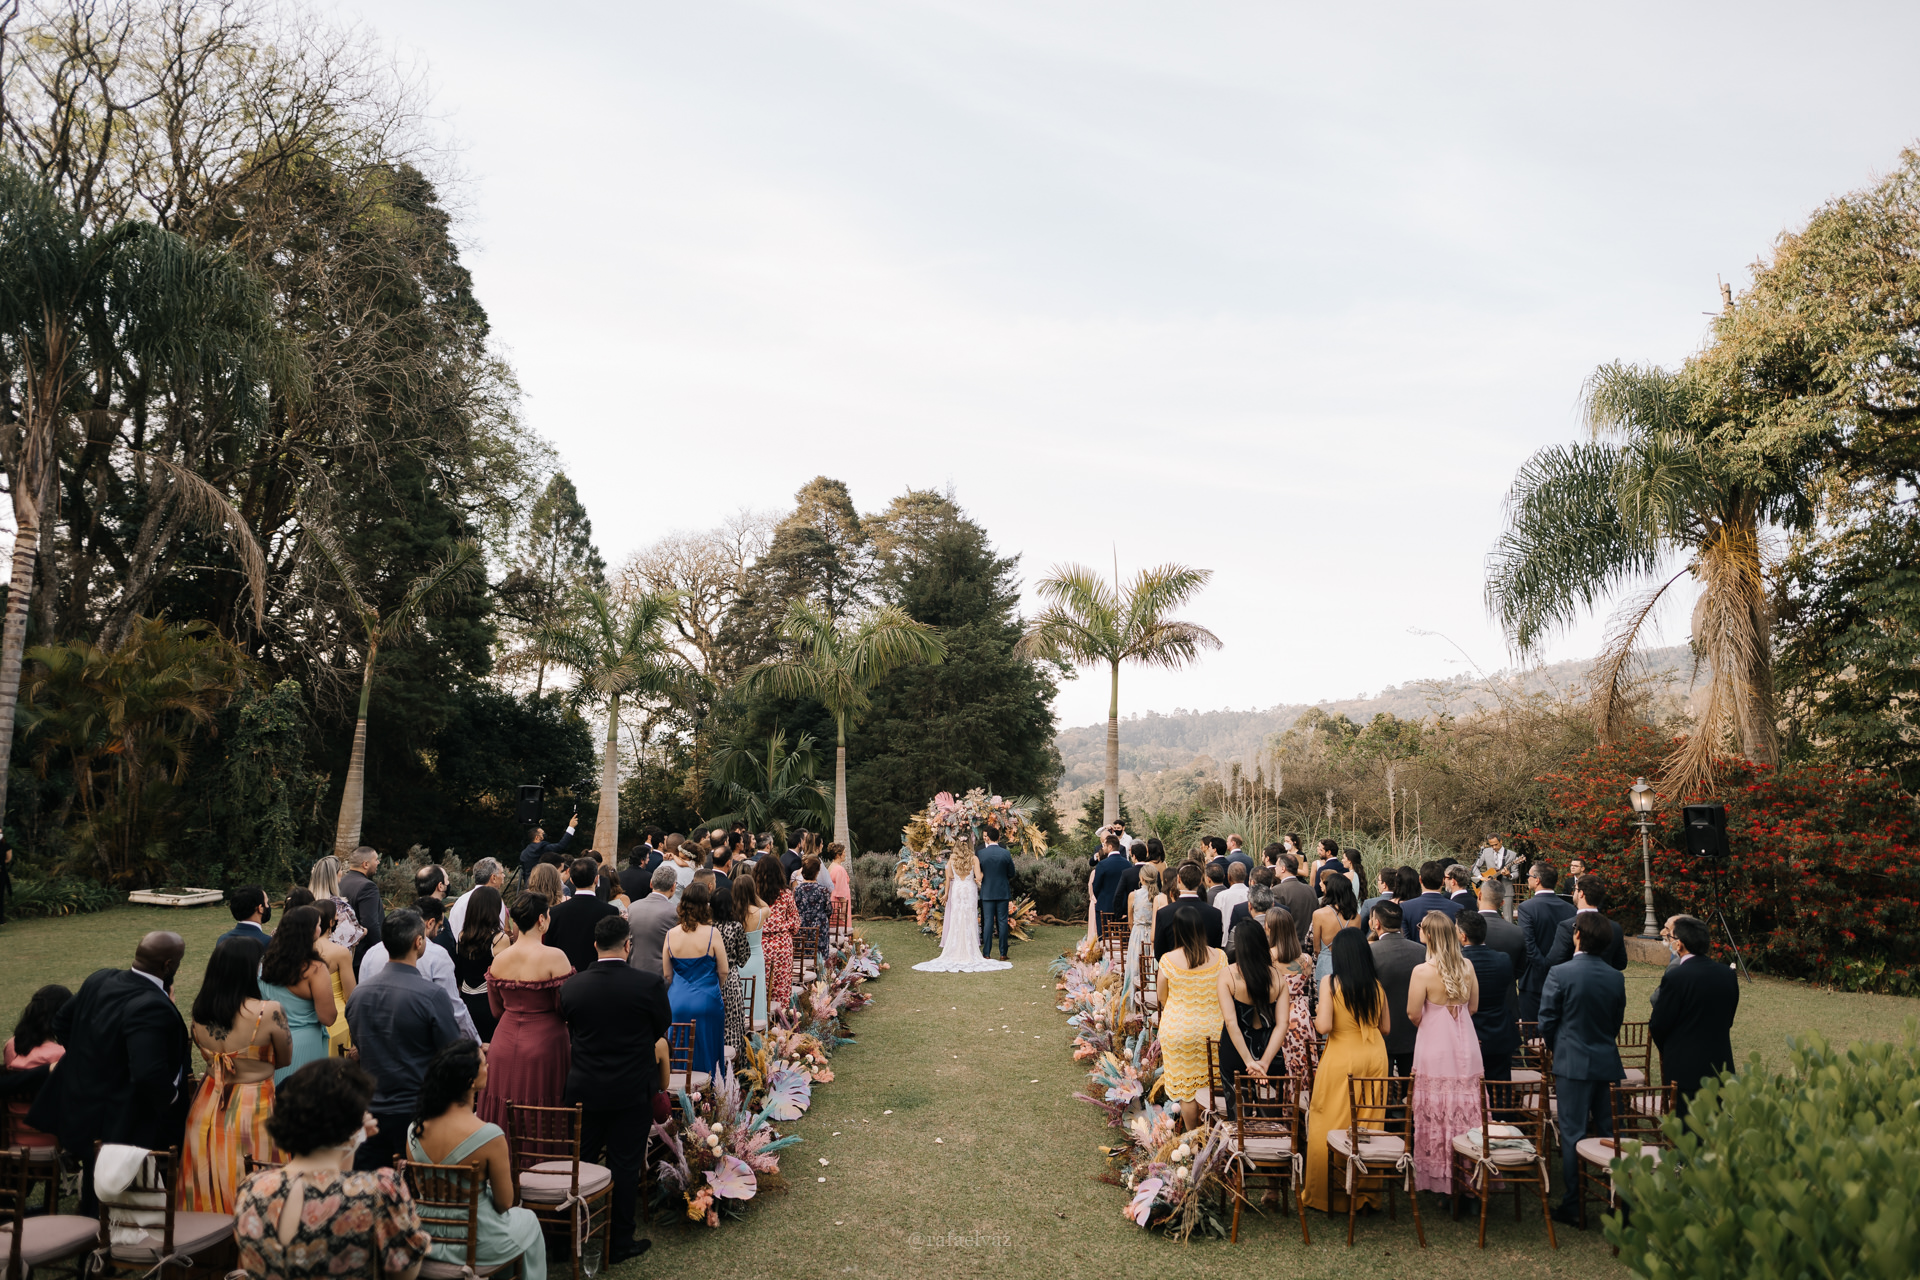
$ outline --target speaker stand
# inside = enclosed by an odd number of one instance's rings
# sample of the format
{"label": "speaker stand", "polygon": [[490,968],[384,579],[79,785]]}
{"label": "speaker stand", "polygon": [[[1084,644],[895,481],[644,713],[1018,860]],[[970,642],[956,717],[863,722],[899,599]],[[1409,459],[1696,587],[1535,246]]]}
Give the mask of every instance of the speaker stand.
{"label": "speaker stand", "polygon": [[1715,923],[1720,927],[1736,960],[1738,971],[1742,978],[1751,984],[1752,979],[1728,922],[1720,906],[1721,897],[1720,886],[1721,864],[1719,859],[1712,859],[1710,879],[1712,898],[1712,906],[1706,921],[1710,929]]}

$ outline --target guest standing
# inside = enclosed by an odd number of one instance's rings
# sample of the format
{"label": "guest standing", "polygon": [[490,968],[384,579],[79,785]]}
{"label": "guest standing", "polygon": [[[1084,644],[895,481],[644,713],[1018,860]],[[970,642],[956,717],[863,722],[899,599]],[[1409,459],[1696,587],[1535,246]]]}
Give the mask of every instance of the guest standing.
{"label": "guest standing", "polygon": [[1180,1103],[1182,1129],[1195,1128],[1200,1115],[1199,1094],[1211,1085],[1206,1041],[1219,1039],[1223,1022],[1217,982],[1227,963],[1224,951],[1207,944],[1207,931],[1200,914],[1207,909],[1194,902],[1182,901],[1174,912],[1172,926],[1176,946],[1161,959],[1157,969],[1157,987],[1161,1013],[1159,1037],[1163,1060],[1162,1081],[1168,1100]]}
{"label": "guest standing", "polygon": [[1140,970],[1140,957],[1143,949],[1151,945],[1156,896],[1158,892],[1158,870],[1149,864],[1139,868],[1139,883],[1128,904],[1128,918],[1131,923],[1126,953],[1125,972],[1125,989],[1130,992],[1135,988]]}
{"label": "guest standing", "polygon": [[792,967],[795,936],[800,924],[800,917],[792,891],[788,888],[784,861],[776,871],[767,859],[756,867],[755,873],[760,895],[768,904],[768,913],[762,925],[762,941],[770,1010],[783,1010],[789,1007],[792,995]]}
{"label": "guest standing", "polygon": [[1271,1065],[1283,1046],[1279,1029],[1287,1025],[1289,996],[1285,974],[1268,947],[1266,930],[1251,920],[1242,920],[1231,935],[1233,962],[1223,969],[1217,981],[1219,1007],[1226,1035],[1219,1045],[1219,1060],[1227,1115],[1234,1115],[1235,1079],[1244,1071],[1262,1079],[1271,1073]]}
{"label": "guest standing", "polygon": [[594,891],[599,874],[599,866],[590,856],[573,859],[568,876],[575,892],[572,897],[551,907],[550,924],[545,945],[563,951],[574,971],[582,971],[594,962],[593,932],[598,920],[619,912],[618,908],[600,899]]}
{"label": "guest standing", "polygon": [[[1479,911],[1485,926],[1485,945],[1507,956],[1516,982],[1526,966],[1525,930],[1500,914],[1501,891],[1512,887],[1499,881],[1490,880],[1482,882],[1479,892]],[[1469,913],[1463,912],[1455,923],[1463,922]]]}
{"label": "guest standing", "polygon": [[[1351,1103],[1348,1084],[1352,1077],[1376,1077],[1388,1074],[1388,1060],[1383,1034],[1389,1024],[1388,1000],[1375,974],[1373,957],[1359,929],[1344,929],[1332,943],[1332,973],[1321,979],[1315,1027],[1328,1037],[1311,1090],[1306,1157],[1305,1203],[1324,1212],[1345,1212],[1349,1206],[1345,1191],[1330,1185],[1327,1135],[1335,1130],[1351,1130]],[[1372,1194],[1362,1194],[1361,1207],[1372,1206]],[[1372,1117],[1370,1122],[1381,1123],[1384,1117]]]}
{"label": "guest standing", "polygon": [[1419,924],[1427,912],[1442,910],[1450,921],[1458,915],[1462,908],[1460,903],[1441,892],[1444,866],[1436,861],[1429,861],[1422,864],[1418,874],[1422,892],[1413,899],[1402,904],[1403,932],[1409,941],[1419,942]]}
{"label": "guest standing", "polygon": [[569,1066],[569,1042],[564,1022],[559,1013],[559,994],[563,983],[575,972],[565,954],[545,942],[552,914],[545,896],[529,891],[522,894],[510,912],[520,937],[497,953],[487,973],[490,1009],[497,1021],[490,1047],[488,1081],[477,1103],[481,1117],[504,1128],[508,1119],[506,1101],[535,1106],[559,1106]]}
{"label": "guest standing", "polygon": [[1553,1215],[1556,1221],[1575,1222],[1578,1217],[1578,1142],[1586,1136],[1611,1137],[1610,1086],[1625,1078],[1616,1038],[1625,1014],[1625,978],[1601,957],[1613,939],[1606,918],[1595,911],[1578,915],[1574,928],[1576,956],[1549,971],[1541,998],[1539,1032],[1552,1053],[1563,1164],[1564,1199]]}
{"label": "guest standing", "polygon": [[[1604,885],[1597,876],[1583,875],[1574,880],[1572,897],[1575,908],[1575,918],[1589,913],[1599,915],[1606,923],[1610,941],[1598,954],[1615,969],[1624,972],[1628,962],[1622,926],[1605,916],[1606,896]],[[1573,957],[1573,920],[1561,921],[1547,959],[1548,971]]]}
{"label": "guest standing", "polygon": [[1283,854],[1282,861],[1285,871],[1276,882],[1275,889],[1276,902],[1287,910],[1294,922],[1298,936],[1298,947],[1312,958],[1313,950],[1310,946],[1310,932],[1313,914],[1320,906],[1317,896],[1308,881],[1300,876],[1300,856],[1290,851]]}
{"label": "guest standing", "polygon": [[360,922],[354,909],[339,889],[344,867],[337,857],[329,855],[316,860],[311,869],[308,887],[316,902],[329,899],[335,903],[336,921],[332,940],[352,953],[366,934],[366,928]]}
{"label": "guest standing", "polygon": [[209,1068],[189,1109],[177,1188],[179,1210],[219,1214],[233,1212],[235,1191],[244,1174],[246,1157],[265,1163],[282,1163],[265,1128],[272,1112],[276,1068],[288,1065],[293,1053],[288,1026],[279,1003],[262,998],[256,972],[259,960],[250,939],[225,939],[216,945],[191,1010],[190,1036]]}
{"label": "guest standing", "polygon": [[491,1007],[486,975],[498,953],[509,944],[508,934],[500,924],[500,896],[498,890],[487,884],[463,899],[469,906],[453,958],[460,997],[481,1043],[491,1043],[498,1020]]}
{"label": "guest standing", "polygon": [[1684,913],[1670,918],[1662,935],[1675,959],[1666,969],[1654,999],[1648,1032],[1661,1054],[1661,1081],[1677,1086],[1676,1111],[1683,1116],[1703,1080],[1735,1068],[1729,1033],[1739,1004],[1739,983],[1734,971],[1709,959],[1710,933],[1704,922]]}
{"label": "guest standing", "polygon": [[1342,931],[1359,925],[1357,900],[1345,875],[1337,873],[1322,879],[1326,887],[1321,906],[1314,914],[1311,928],[1316,982],[1331,973],[1331,941]]}
{"label": "guest standing", "polygon": [[1251,886],[1248,880],[1249,872],[1240,862],[1230,860],[1227,867],[1228,885],[1213,901],[1213,907],[1221,916],[1223,937],[1230,936],[1233,919],[1233,911],[1236,906],[1243,906],[1247,902]]}
{"label": "guest standing", "polygon": [[1390,1019],[1385,1039],[1392,1075],[1405,1076],[1411,1074],[1418,1033],[1417,1027],[1406,1011],[1414,970],[1427,959],[1426,947],[1408,940],[1402,931],[1399,905],[1390,902],[1377,905],[1370,922],[1372,940],[1370,946],[1377,978],[1382,984],[1389,1007]]}
{"label": "guest standing", "polygon": [[[719,1075],[724,1058],[725,1009],[722,985],[728,972],[728,961],[721,938],[713,926],[708,888],[697,878],[683,893],[679,909],[679,927],[669,933],[663,949],[662,976],[668,983],[673,1022],[693,1022],[692,1070]],[[817,875],[818,860],[809,858],[808,863]]]}
{"label": "guest standing", "polygon": [[291,1056],[274,1072],[276,1086],[308,1062],[331,1055],[327,1028],[338,1014],[334,1004],[331,972],[315,947],[320,934],[320,914],[312,907],[302,906],[289,911],[259,963],[260,996],[277,1003],[284,1010],[291,1043]]}
{"label": "guest standing", "polygon": [[[348,1018],[361,1063],[376,1083],[370,1101],[363,1105],[378,1124],[353,1156],[354,1168],[362,1170],[387,1169],[404,1150],[404,1133],[417,1105],[421,1081],[433,1056],[460,1033],[443,992],[418,971],[418,962],[429,946],[421,916],[410,908],[390,913],[382,923],[381,945],[389,960],[375,975],[360,984],[348,1001]],[[295,1071],[278,1092],[283,1107],[298,1078],[315,1066]],[[337,1083],[350,1077],[324,1074],[313,1078]],[[287,1149],[277,1129],[269,1127],[277,1142]]]}
{"label": "guest standing", "polygon": [[28,1111],[28,1123],[35,1129],[55,1135],[61,1148],[81,1163],[80,1214],[90,1215],[98,1208],[91,1181],[95,1142],[132,1145],[164,1150],[181,1144],[189,1098],[191,1040],[169,993],[185,951],[185,941],[176,933],[155,931],[140,939],[131,970],[100,970],[89,976],[76,996],[61,1007],[54,1020],[54,1037],[67,1051]]}
{"label": "guest standing", "polygon": [[1120,850],[1117,838],[1110,834],[1103,838],[1102,857],[1093,870],[1090,891],[1094,900],[1097,917],[1097,936],[1104,933],[1109,921],[1122,919],[1119,894],[1128,864],[1126,857]]}
{"label": "guest standing", "polygon": [[504,904],[506,873],[503,864],[497,859],[486,857],[476,861],[472,870],[474,887],[458,897],[449,908],[447,914],[448,925],[457,940],[465,934],[466,914],[475,895],[482,889],[492,889],[501,905],[498,914],[498,927],[503,932],[506,928],[508,919]]}
{"label": "guest standing", "polygon": [[1457,904],[1461,912],[1478,910],[1478,899],[1471,887],[1471,874],[1465,866],[1458,864],[1451,864],[1444,870],[1444,889],[1450,899]]}
{"label": "guest standing", "polygon": [[746,957],[739,968],[739,977],[744,982],[751,980],[753,990],[751,1007],[747,1011],[749,1033],[766,1025],[768,986],[765,962],[763,929],[768,910],[760,896],[756,882],[757,862],[754,871],[735,877],[732,890],[732,916],[745,935]]}
{"label": "guest standing", "polygon": [[319,917],[320,934],[314,949],[329,970],[329,981],[337,1016],[327,1027],[330,1055],[344,1057],[351,1049],[351,1032],[345,1017],[346,1001],[357,984],[351,950],[334,941],[333,936],[338,927],[337,906],[333,899],[323,899],[295,904],[294,897],[311,898],[310,891],[296,890],[288,898],[289,909],[296,905],[311,905]]}
{"label": "guest standing", "polygon": [[1179,945],[1174,926],[1175,915],[1182,907],[1191,906],[1200,912],[1206,945],[1218,949],[1223,936],[1218,915],[1205,910],[1206,904],[1198,893],[1203,872],[1198,863],[1189,861],[1180,865],[1174,876],[1174,897],[1156,911],[1153,928],[1153,949],[1157,960]]}
{"label": "guest standing", "polygon": [[830,917],[830,892],[826,886],[817,882],[823,865],[818,858],[810,856],[802,863],[802,882],[792,888],[792,897],[801,920],[801,928],[815,930],[815,955],[802,957],[803,962],[811,961],[817,966],[818,956],[825,948]]}
{"label": "guest standing", "polygon": [[1528,880],[1531,897],[1516,908],[1516,916],[1523,933],[1527,964],[1518,978],[1520,1021],[1531,1023],[1538,1020],[1542,993],[1549,969],[1548,962],[1561,922],[1572,919],[1577,910],[1569,900],[1560,898],[1554,891],[1559,878],[1556,869],[1548,863],[1537,861],[1529,869]]}
{"label": "guest standing", "polygon": [[1312,1018],[1313,965],[1299,946],[1298,932],[1285,908],[1275,907],[1269,911],[1266,924],[1270,951],[1281,972],[1287,990],[1286,1017],[1283,1024],[1281,1054],[1285,1072],[1305,1088],[1311,1083],[1313,1047],[1317,1043]]}
{"label": "guest standing", "polygon": [[[605,920],[596,925],[596,964],[568,980],[562,989],[561,1010],[571,1037],[571,1063],[563,1101],[583,1106],[581,1157],[599,1162],[602,1150],[613,1177],[611,1215],[611,1262],[615,1264],[645,1252],[651,1242],[634,1238],[638,1187],[654,1113],[653,1100],[658,1081],[654,1048],[667,1034],[673,1016],[665,985],[659,972],[631,965],[632,934]],[[778,877],[778,860],[764,859]],[[736,881],[736,892],[747,880]]]}
{"label": "guest standing", "polygon": [[1415,1145],[1415,1189],[1452,1194],[1452,1139],[1475,1127],[1481,1119],[1481,1056],[1479,1039],[1473,1019],[1480,997],[1476,972],[1461,953],[1456,925],[1437,911],[1427,913],[1420,928],[1427,956],[1413,971],[1404,1011],[1417,1030],[1412,1062]]}
{"label": "guest standing", "polygon": [[724,1043],[735,1060],[744,1043],[749,1013],[741,970],[752,955],[745,928],[734,916],[730,881],[724,896],[716,888],[708,904],[728,960],[728,970],[722,983],[723,1003],[725,1014]]}
{"label": "guest standing", "polygon": [[838,842],[830,842],[826,850],[826,865],[830,880],[831,898],[831,918],[851,920],[852,892],[850,875],[845,864],[846,847]]}
{"label": "guest standing", "polygon": [[534,869],[539,865],[548,865],[550,860],[556,861],[566,852],[577,832],[578,816],[577,812],[570,816],[567,828],[559,840],[550,843],[545,840],[545,831],[543,827],[535,827],[530,830],[528,843],[521,852],[518,860],[521,878],[524,886],[534,888],[531,877]]}
{"label": "guest standing", "polygon": [[654,869],[650,883],[651,892],[633,902],[626,913],[633,942],[630,966],[657,973],[666,934],[677,920],[677,880],[674,867],[668,862]]}
{"label": "guest standing", "polygon": [[215,941],[216,947],[231,941],[243,942],[252,949],[256,963],[272,937],[263,927],[272,919],[272,908],[265,891],[260,885],[245,885],[233,891],[228,900],[230,911],[236,923],[234,927]]}
{"label": "guest standing", "polygon": [[476,1095],[488,1084],[486,1049],[462,1038],[446,1045],[433,1057],[422,1079],[416,1115],[407,1135],[407,1159],[424,1164],[477,1165],[487,1193],[477,1197],[474,1257],[468,1258],[465,1243],[469,1225],[465,1214],[450,1219],[447,1209],[436,1208],[432,1215],[422,1215],[423,1226],[436,1238],[427,1256],[439,1262],[478,1271],[504,1266],[519,1258],[521,1280],[546,1280],[546,1253],[542,1224],[530,1208],[516,1206],[515,1176],[505,1131],[475,1114]]}
{"label": "guest standing", "polygon": [[372,879],[379,862],[379,853],[369,846],[363,845],[355,849],[347,858],[347,871],[340,877],[339,892],[352,907],[355,917],[365,930],[363,941],[379,944],[385,913],[378,886]]}
{"label": "guest standing", "polygon": [[1512,1056],[1520,1044],[1517,1022],[1517,1000],[1513,966],[1509,956],[1485,942],[1492,923],[1509,924],[1494,913],[1462,913],[1455,925],[1461,936],[1463,957],[1473,966],[1478,984],[1479,1003],[1473,1017],[1481,1055],[1481,1076],[1487,1081],[1511,1081]]}
{"label": "guest standing", "polygon": [[[290,1158],[283,1167],[257,1171],[238,1187],[234,1232],[240,1269],[254,1280],[330,1280],[350,1276],[373,1280],[412,1280],[431,1244],[400,1175],[387,1167],[355,1172],[355,1144],[365,1131],[365,1119],[376,1095],[369,1075],[348,1061],[336,1059],[312,1063],[294,1074],[279,1091],[268,1131],[277,1147]],[[283,1243],[279,1227],[288,1223],[290,1235]]]}

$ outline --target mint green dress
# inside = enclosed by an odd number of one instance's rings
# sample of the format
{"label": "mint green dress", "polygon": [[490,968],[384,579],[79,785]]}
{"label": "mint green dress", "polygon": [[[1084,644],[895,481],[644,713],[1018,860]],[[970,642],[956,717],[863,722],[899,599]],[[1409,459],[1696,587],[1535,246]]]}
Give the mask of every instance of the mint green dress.
{"label": "mint green dress", "polygon": [[274,1072],[275,1086],[281,1085],[295,1071],[309,1062],[328,1058],[330,1050],[327,1028],[320,1023],[314,1003],[286,989],[261,979],[258,984],[263,999],[280,1002],[286,1017],[291,1038],[292,1060],[288,1065]]}
{"label": "mint green dress", "polygon": [[[499,1265],[521,1258],[523,1280],[546,1280],[547,1264],[543,1229],[531,1209],[516,1205],[503,1212],[495,1208],[490,1190],[483,1190],[478,1205],[477,1239],[479,1256],[473,1264],[480,1267]],[[464,1255],[465,1218],[447,1220],[431,1217],[423,1206],[420,1213],[421,1225],[436,1239],[427,1256],[434,1260],[458,1266],[468,1263]],[[486,1144],[505,1135],[500,1127],[486,1122],[442,1160],[431,1161],[411,1125],[407,1130],[408,1158],[420,1163],[455,1165],[468,1161]]]}

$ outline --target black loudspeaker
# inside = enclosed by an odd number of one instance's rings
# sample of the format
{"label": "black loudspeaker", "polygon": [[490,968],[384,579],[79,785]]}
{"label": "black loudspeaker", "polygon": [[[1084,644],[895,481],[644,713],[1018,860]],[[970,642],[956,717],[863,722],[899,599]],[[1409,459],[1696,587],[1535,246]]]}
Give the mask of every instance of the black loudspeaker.
{"label": "black loudspeaker", "polygon": [[540,821],[545,788],[538,785],[524,785],[519,787],[516,820],[522,825],[533,825]]}
{"label": "black loudspeaker", "polygon": [[1687,852],[1690,857],[1712,859],[1727,858],[1730,853],[1726,832],[1726,806],[1720,803],[1708,803],[1683,806],[1683,817]]}

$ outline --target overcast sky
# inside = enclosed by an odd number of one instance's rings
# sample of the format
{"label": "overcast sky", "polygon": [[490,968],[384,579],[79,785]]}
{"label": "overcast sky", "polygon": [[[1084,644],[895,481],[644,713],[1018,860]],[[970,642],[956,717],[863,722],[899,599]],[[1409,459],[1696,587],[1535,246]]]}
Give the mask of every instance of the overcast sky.
{"label": "overcast sky", "polygon": [[[874,2],[517,3],[388,0],[341,9],[426,65],[465,180],[458,191],[480,296],[525,387],[527,422],[556,444],[610,562],[673,529],[709,526],[735,506],[778,507],[816,473],[844,479],[865,511],[909,487],[952,487],[1030,580],[1061,561],[1131,569],[1173,559],[1216,572],[1189,612],[1227,644],[1187,672],[1123,675],[1123,711],[1241,708],[1346,696],[1461,669],[1447,636],[1490,669],[1505,657],[1482,603],[1482,567],[1514,469],[1536,447],[1573,437],[1581,379],[1603,360],[1677,362],[1702,343],[1721,277],[1740,285],[1773,238],[1833,195],[1865,184],[1920,135],[1920,5],[1562,5]],[[1087,677],[1062,688],[1063,725],[1104,717],[1106,681]],[[1549,658],[1591,654],[1598,624],[1562,638]]]}

